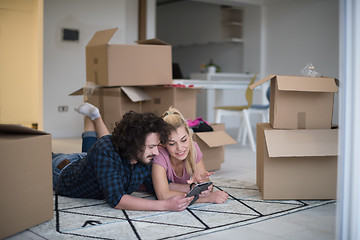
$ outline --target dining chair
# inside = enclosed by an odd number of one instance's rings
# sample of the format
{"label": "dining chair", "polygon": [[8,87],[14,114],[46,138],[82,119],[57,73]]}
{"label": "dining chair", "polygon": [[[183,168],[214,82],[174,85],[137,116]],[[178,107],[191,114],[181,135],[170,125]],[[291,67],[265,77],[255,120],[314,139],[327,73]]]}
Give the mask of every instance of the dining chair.
{"label": "dining chair", "polygon": [[[268,101],[268,104],[252,104],[252,106],[248,109],[248,113],[249,119],[251,119],[253,115],[260,115],[261,117],[261,122],[269,122],[269,117],[270,97],[270,85],[267,89],[266,93],[266,97]],[[246,143],[246,134],[247,128],[245,128],[243,124],[239,127],[241,127],[241,129],[239,129],[238,139],[242,139],[242,145],[245,145]]]}
{"label": "dining chair", "polygon": [[[221,123],[222,116],[238,116],[240,119],[240,124],[239,128],[237,141],[239,142],[241,139],[243,127],[244,127],[245,131],[244,131],[247,136],[251,146],[251,148],[254,152],[256,148],[253,132],[252,131],[250,122],[249,117],[249,112],[248,112],[252,105],[253,95],[253,90],[249,88],[250,85],[255,82],[256,76],[257,76],[255,73],[249,84],[245,92],[245,96],[247,103],[247,105],[235,106],[223,106],[215,107],[215,122],[217,123]],[[243,141],[243,145],[245,145],[245,142]]]}

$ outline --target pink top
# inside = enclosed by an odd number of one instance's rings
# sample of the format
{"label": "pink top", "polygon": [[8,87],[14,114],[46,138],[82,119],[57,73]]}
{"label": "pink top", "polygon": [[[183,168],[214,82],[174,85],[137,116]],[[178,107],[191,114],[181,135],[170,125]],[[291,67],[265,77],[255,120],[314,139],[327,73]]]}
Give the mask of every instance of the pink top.
{"label": "pink top", "polygon": [[[182,177],[178,177],[175,172],[171,164],[170,159],[170,155],[167,150],[166,148],[160,146],[158,149],[159,149],[159,155],[155,156],[154,159],[153,163],[161,166],[165,169],[167,176],[168,181],[175,183],[186,184],[188,179],[189,180],[191,176],[186,171],[185,165],[184,164],[183,175]],[[196,164],[201,160],[203,155],[197,143],[195,141],[194,144],[196,151],[197,155],[196,160]]]}

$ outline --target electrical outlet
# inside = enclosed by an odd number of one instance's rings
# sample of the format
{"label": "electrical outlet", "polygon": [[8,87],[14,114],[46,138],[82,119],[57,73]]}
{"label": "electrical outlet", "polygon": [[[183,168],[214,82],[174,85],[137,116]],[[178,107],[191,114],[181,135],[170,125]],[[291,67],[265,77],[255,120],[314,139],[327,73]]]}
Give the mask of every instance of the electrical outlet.
{"label": "electrical outlet", "polygon": [[68,106],[62,105],[64,106],[58,106],[58,112],[67,112],[68,110]]}

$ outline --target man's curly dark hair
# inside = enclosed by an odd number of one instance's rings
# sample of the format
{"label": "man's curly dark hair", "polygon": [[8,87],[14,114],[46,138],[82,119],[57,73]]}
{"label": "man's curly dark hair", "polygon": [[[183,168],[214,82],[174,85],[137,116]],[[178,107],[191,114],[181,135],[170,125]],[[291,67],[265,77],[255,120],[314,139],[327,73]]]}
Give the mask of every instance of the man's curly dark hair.
{"label": "man's curly dark hair", "polygon": [[122,120],[116,123],[115,127],[112,134],[113,143],[116,151],[117,151],[122,159],[129,160],[136,160],[141,163],[141,157],[145,150],[145,144],[146,136],[150,133],[159,133],[161,143],[165,143],[168,139],[170,134],[171,127],[161,118],[152,113],[138,113],[131,111],[124,115]]}

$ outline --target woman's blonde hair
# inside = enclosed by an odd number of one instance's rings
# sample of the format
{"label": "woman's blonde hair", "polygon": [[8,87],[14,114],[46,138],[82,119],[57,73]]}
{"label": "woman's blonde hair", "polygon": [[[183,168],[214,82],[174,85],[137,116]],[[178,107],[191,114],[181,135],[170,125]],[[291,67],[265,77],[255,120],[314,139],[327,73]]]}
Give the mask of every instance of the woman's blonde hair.
{"label": "woman's blonde hair", "polygon": [[187,124],[187,122],[181,113],[175,108],[171,107],[163,114],[162,118],[176,130],[180,127],[184,126],[186,131],[187,132],[189,136],[190,146],[189,153],[185,160],[185,164],[186,170],[191,176],[194,173],[196,165],[196,158],[197,156],[196,151],[192,137],[190,130]]}

